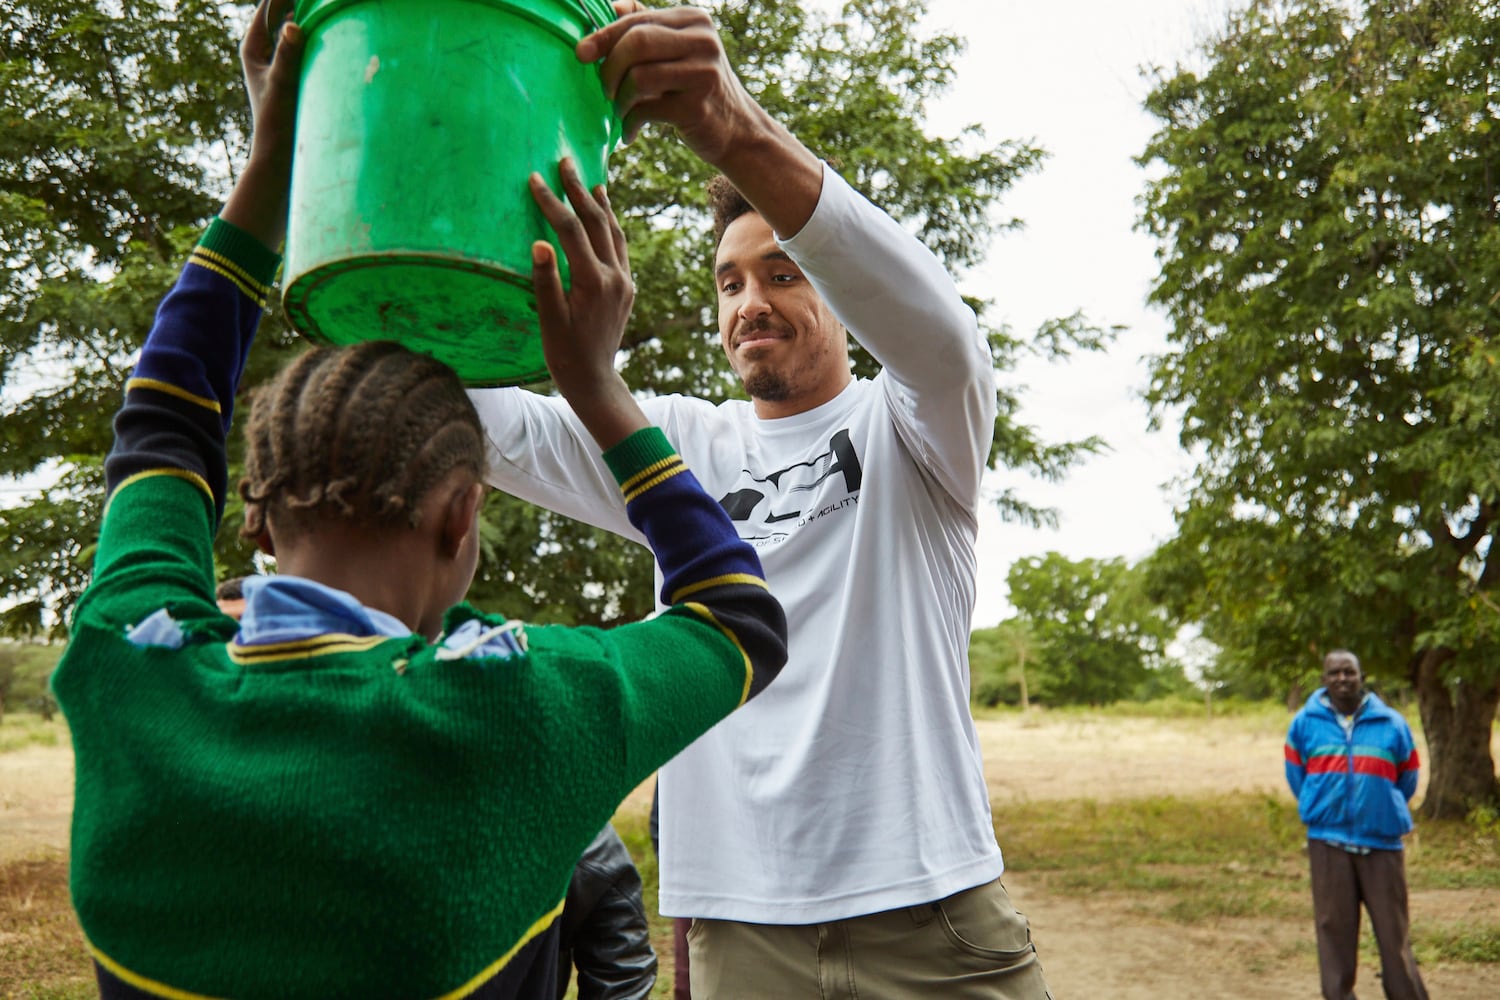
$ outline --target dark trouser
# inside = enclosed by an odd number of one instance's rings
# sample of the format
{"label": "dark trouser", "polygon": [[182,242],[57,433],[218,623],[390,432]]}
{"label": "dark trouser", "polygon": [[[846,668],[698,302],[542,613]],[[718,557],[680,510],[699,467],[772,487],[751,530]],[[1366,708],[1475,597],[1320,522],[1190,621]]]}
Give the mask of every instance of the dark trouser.
{"label": "dark trouser", "polygon": [[673,937],[674,979],[672,993],[673,1000],[691,1000],[689,954],[687,935],[691,922],[691,918],[673,917]]}
{"label": "dark trouser", "polygon": [[1357,963],[1361,902],[1368,911],[1379,950],[1384,991],[1388,1000],[1429,1000],[1410,946],[1407,898],[1403,851],[1378,850],[1360,855],[1320,841],[1310,840],[1308,846],[1322,991],[1325,1000],[1355,1000],[1354,987]]}

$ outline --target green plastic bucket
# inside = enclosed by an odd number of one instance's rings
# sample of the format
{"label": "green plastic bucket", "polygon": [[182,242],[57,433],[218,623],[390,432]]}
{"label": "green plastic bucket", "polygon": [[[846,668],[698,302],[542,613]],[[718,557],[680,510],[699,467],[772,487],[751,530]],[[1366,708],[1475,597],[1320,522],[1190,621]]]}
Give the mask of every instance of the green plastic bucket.
{"label": "green plastic bucket", "polygon": [[470,385],[520,384],[546,378],[531,280],[531,242],[556,238],[528,192],[528,174],[538,170],[560,192],[557,163],[571,155],[588,186],[605,182],[607,157],[620,137],[621,124],[603,90],[597,67],[578,62],[573,49],[584,36],[615,17],[607,0],[297,0],[296,17],[306,36],[292,178],[283,303],[294,328],[314,340],[336,345],[388,338],[445,361]]}

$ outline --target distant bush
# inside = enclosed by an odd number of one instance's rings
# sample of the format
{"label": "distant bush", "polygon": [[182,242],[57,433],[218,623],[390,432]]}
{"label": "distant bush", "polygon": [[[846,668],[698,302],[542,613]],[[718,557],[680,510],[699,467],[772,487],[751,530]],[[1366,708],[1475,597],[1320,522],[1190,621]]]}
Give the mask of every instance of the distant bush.
{"label": "distant bush", "polygon": [[49,717],[57,708],[51,696],[47,681],[61,654],[63,646],[59,644],[27,643],[0,640],[0,717],[9,712],[26,711]]}
{"label": "distant bush", "polygon": [[976,631],[971,635],[969,653],[971,687],[970,696],[971,704],[981,707],[992,707],[1000,705],[1019,705],[1022,700],[1014,641],[1001,628]]}
{"label": "distant bush", "polygon": [[65,723],[59,718],[50,721],[29,713],[12,712],[0,721],[0,753],[22,749],[31,746],[51,747],[67,744],[68,732]]}

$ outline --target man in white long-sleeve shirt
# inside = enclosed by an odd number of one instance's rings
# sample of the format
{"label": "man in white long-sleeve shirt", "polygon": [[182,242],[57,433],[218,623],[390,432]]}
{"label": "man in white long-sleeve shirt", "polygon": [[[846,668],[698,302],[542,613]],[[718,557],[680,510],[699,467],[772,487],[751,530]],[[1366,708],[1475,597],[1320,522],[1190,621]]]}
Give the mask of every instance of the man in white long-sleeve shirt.
{"label": "man in white long-sleeve shirt", "polygon": [[[789,614],[789,662],[775,685],[680,754],[660,774],[662,912],[694,918],[690,936],[693,997],[1047,997],[1026,921],[1004,892],[978,743],[968,705],[967,641],[975,590],[976,513],[997,407],[986,340],[942,265],[924,246],[852,189],[749,97],[728,65],[711,19],[693,7],[648,11],[629,1],[615,4],[622,17],[578,45],[580,59],[597,61],[631,132],[650,120],[673,124],[692,150],[728,178],[715,189],[719,325],[725,353],[752,400],[717,404],[675,395],[642,402],[761,557],[768,581]],[[474,391],[473,397],[491,438],[490,475],[495,486],[559,512],[634,539],[613,482],[565,404],[521,389]],[[873,380],[851,378],[847,341],[851,333],[883,367]]]}

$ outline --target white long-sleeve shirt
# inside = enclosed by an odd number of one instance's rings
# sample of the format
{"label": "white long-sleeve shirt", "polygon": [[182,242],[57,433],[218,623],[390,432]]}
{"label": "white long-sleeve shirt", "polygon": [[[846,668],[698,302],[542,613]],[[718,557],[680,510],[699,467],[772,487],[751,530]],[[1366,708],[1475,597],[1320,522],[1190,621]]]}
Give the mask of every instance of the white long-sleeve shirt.
{"label": "white long-sleeve shirt", "polygon": [[[997,878],[1004,868],[993,830],[978,741],[969,710],[968,634],[975,593],[976,510],[997,408],[990,358],[975,318],[934,255],[826,167],[820,204],[802,232],[780,243],[856,339],[884,366],[874,379],[853,381],[831,402],[788,418],[759,419],[748,402],[711,403],[678,395],[645,400],[643,406],[753,545],[789,618],[789,663],[759,698],[702,737],[660,771],[662,913],[781,925],[821,922],[927,902]],[[636,537],[594,444],[563,401],[515,388],[472,392],[490,439],[490,481],[512,494],[628,537]]]}

